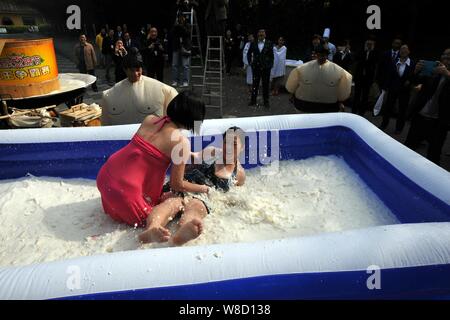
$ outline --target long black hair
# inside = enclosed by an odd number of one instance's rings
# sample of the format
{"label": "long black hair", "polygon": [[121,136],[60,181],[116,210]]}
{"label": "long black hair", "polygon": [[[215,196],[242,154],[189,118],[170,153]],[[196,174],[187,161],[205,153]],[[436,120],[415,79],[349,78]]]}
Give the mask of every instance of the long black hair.
{"label": "long black hair", "polygon": [[178,94],[169,104],[167,110],[167,114],[173,122],[182,127],[188,130],[194,131],[196,121],[201,122],[204,120],[206,111],[204,102],[200,100],[190,91],[183,91]]}

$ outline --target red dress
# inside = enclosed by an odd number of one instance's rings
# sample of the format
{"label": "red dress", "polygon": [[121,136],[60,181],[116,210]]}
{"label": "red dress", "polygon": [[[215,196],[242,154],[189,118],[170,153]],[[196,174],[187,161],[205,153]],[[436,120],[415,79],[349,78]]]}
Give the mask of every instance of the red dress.
{"label": "red dress", "polygon": [[[159,204],[159,203],[166,174],[171,162],[170,158],[140,136],[136,134],[128,145],[111,156],[106,163],[101,169],[97,177],[97,187],[101,194],[102,203],[105,213],[109,215],[115,220],[122,223],[126,223],[132,226],[145,226],[147,217],[151,214],[153,207]],[[169,117],[163,117],[153,124],[163,123],[158,130],[158,133],[165,124],[170,122]]]}

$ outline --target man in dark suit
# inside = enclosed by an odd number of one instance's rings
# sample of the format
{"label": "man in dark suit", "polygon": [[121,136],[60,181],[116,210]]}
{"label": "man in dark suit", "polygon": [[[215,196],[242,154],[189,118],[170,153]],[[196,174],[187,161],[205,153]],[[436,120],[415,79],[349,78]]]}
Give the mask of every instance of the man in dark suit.
{"label": "man in dark suit", "polygon": [[141,49],[138,43],[136,42],[131,38],[130,33],[126,32],[123,36],[123,44],[127,52],[128,52],[134,47],[138,49]]}
{"label": "man in dark suit", "polygon": [[421,85],[421,89],[418,96],[412,112],[413,119],[411,126],[405,145],[413,150],[417,150],[423,140],[427,140],[429,144],[427,158],[439,166],[443,146],[447,137],[450,126],[450,48],[445,51],[431,76],[427,75],[421,75],[424,65],[423,61],[419,62],[415,69],[416,78],[414,80],[415,84]]}
{"label": "man in dark suit", "polygon": [[252,67],[253,75],[253,82],[250,106],[256,106],[260,81],[262,80],[264,104],[265,108],[270,108],[269,99],[270,73],[274,63],[274,59],[273,44],[268,40],[266,40],[266,33],[264,29],[258,30],[258,40],[252,43],[247,54],[247,58],[250,66]]}
{"label": "man in dark suit", "polygon": [[415,65],[409,56],[410,52],[408,45],[403,45],[400,50],[399,57],[395,63],[389,65],[389,69],[386,70],[386,76],[381,88],[387,92],[387,101],[382,110],[383,117],[383,121],[380,127],[381,130],[386,130],[388,126],[397,100],[399,101],[399,111],[397,119],[396,130],[395,134],[401,134],[404,128],[406,119],[406,112],[409,105],[411,94],[411,81],[414,75]]}
{"label": "man in dark suit", "polygon": [[334,62],[341,67],[347,71],[350,72],[354,61],[353,53],[351,51],[350,41],[346,40],[339,43],[337,48],[337,52],[335,56],[334,57]]}
{"label": "man in dark suit", "polygon": [[105,59],[105,64],[106,78],[107,82],[111,82],[110,70],[113,68],[113,60],[115,44],[115,40],[114,42],[115,37],[114,30],[110,29],[107,36],[103,39],[102,48],[102,54],[104,55]]}
{"label": "man in dark suit", "polygon": [[377,76],[377,82],[381,85],[379,86],[384,86],[384,82],[386,81],[389,74],[391,71],[393,63],[394,64],[397,62],[400,56],[400,49],[404,42],[399,38],[395,38],[392,43],[391,49],[385,52],[381,55],[380,60]]}
{"label": "man in dark suit", "polygon": [[379,54],[376,48],[376,42],[374,38],[370,38],[366,41],[364,50],[359,53],[356,58],[356,68],[354,77],[355,83],[355,92],[352,110],[354,114],[364,115],[368,108],[368,103],[370,90],[375,81],[376,73],[379,61]]}

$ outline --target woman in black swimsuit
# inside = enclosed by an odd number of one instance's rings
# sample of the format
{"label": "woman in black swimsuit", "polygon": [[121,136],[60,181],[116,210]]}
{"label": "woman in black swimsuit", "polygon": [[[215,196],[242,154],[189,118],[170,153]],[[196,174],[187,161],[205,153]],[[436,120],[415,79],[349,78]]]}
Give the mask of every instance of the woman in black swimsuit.
{"label": "woman in black swimsuit", "polygon": [[[199,153],[193,153],[193,165],[187,166],[184,176],[186,181],[207,186],[223,192],[228,192],[232,186],[243,186],[246,178],[245,172],[239,161],[240,155],[244,149],[244,140],[242,130],[236,127],[227,130],[223,136],[223,144],[222,148],[209,147]],[[203,228],[202,220],[205,216],[215,210],[213,204],[209,199],[207,194],[200,194],[187,192],[177,193],[170,192],[170,185],[168,182],[164,187],[164,192],[168,192],[168,197],[182,197],[186,203],[188,200],[190,206],[196,205],[197,210],[192,213],[195,217],[191,216],[180,219],[179,224],[182,231],[175,233],[170,242],[174,245],[180,246],[198,237]],[[186,231],[183,227],[185,221],[191,221],[196,219],[196,224],[199,230]]]}

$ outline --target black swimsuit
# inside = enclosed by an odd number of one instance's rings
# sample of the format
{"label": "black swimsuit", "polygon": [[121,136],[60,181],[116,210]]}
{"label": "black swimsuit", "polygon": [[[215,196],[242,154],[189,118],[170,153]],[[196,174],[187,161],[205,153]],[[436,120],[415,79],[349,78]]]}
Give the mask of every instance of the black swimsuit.
{"label": "black swimsuit", "polygon": [[[185,173],[184,178],[188,182],[200,185],[205,185],[209,187],[214,188],[219,191],[228,192],[233,185],[235,180],[237,176],[237,172],[238,168],[237,165],[230,178],[226,179],[217,177],[215,173],[216,167],[216,160],[212,163],[206,163],[204,162],[200,165],[193,165],[188,168]],[[180,192],[176,194],[184,198],[190,196],[203,202],[209,213],[210,213],[212,205],[208,200],[207,202],[207,196],[202,194],[188,193]],[[164,185],[163,192],[170,192],[171,190],[169,182]]]}

